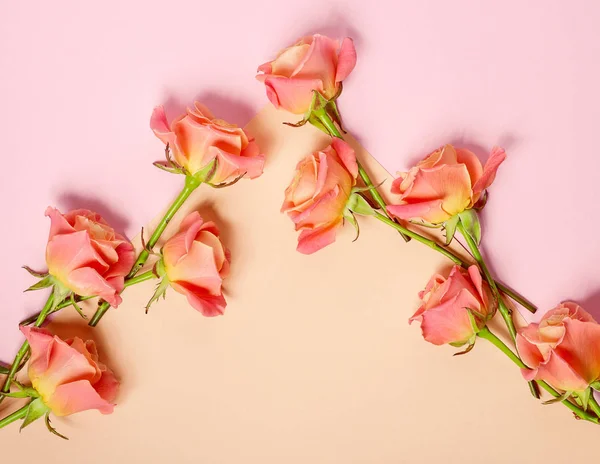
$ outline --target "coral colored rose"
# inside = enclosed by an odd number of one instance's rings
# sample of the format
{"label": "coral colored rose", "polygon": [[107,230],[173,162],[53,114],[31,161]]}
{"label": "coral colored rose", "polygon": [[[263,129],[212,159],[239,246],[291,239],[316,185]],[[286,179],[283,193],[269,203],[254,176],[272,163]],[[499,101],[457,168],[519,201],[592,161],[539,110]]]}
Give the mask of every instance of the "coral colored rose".
{"label": "coral colored rose", "polygon": [[556,388],[566,391],[581,392],[588,388],[590,384],[600,379],[600,326],[589,313],[575,303],[565,302],[545,314],[539,323],[532,323],[518,331],[516,341],[518,353],[523,361],[531,370],[523,369],[523,375],[526,380],[544,380]]}
{"label": "coral colored rose", "polygon": [[50,274],[61,284],[76,294],[82,296],[98,296],[115,307],[123,301],[119,295],[124,286],[124,278],[131,269],[135,258],[133,245],[106,223],[100,215],[84,209],[71,211],[63,215],[56,208],[48,207],[45,214],[51,219],[50,233],[46,251],[46,261]]}
{"label": "coral colored rose", "polygon": [[43,401],[52,411],[56,416],[64,416],[91,409],[97,409],[103,414],[113,413],[114,401],[118,391],[119,384],[111,370],[99,362],[96,347],[93,341],[84,341],[79,338],[65,341],[43,329],[21,326],[21,330],[27,339],[31,348],[31,358],[29,362],[28,375],[33,387],[40,395]]}
{"label": "coral colored rose", "polygon": [[210,181],[213,184],[225,183],[234,180],[244,174],[252,179],[260,176],[263,171],[265,157],[259,151],[257,143],[247,135],[243,129],[214,117],[207,108],[196,102],[194,108],[187,110],[187,114],[180,116],[169,125],[164,110],[163,106],[156,107],[152,115],[150,125],[156,136],[166,144],[168,143],[176,162],[183,167],[192,175],[196,174],[217,158],[217,169]]}
{"label": "coral colored rose", "polygon": [[[484,287],[479,269],[474,265],[469,267],[468,271],[454,265],[447,279],[440,275],[434,275],[428,283],[424,291],[418,293],[423,304],[408,321],[420,321],[423,336],[427,341],[436,345],[450,344],[459,345],[472,342],[476,334],[494,314],[493,301],[487,286]],[[469,310],[476,316],[472,319],[469,314]]]}
{"label": "coral colored rose", "polygon": [[281,211],[286,212],[295,224],[295,229],[301,231],[298,241],[298,251],[305,254],[310,254],[334,242],[337,230],[343,223],[343,214],[350,195],[358,174],[358,168],[354,150],[345,142],[340,139],[334,138],[330,146],[305,158],[297,165],[294,179],[285,192],[285,198]]}
{"label": "coral colored rose", "polygon": [[339,41],[317,34],[300,39],[295,45],[280,52],[276,59],[260,66],[257,71],[263,74],[257,75],[257,79],[265,84],[267,95],[269,99],[276,108],[281,108],[296,114],[306,113],[310,108],[313,97],[313,91],[318,91],[325,99],[330,100],[339,92],[342,81],[351,73],[356,63],[356,53],[352,39],[345,37],[340,46]]}
{"label": "coral colored rose", "polygon": [[420,221],[436,224],[442,223],[455,215],[473,207],[486,189],[491,185],[495,178],[497,168],[506,158],[505,151],[497,146],[492,150],[491,154],[484,167],[475,154],[465,149],[457,149],[449,144],[434,152],[420,162],[408,172],[400,173],[398,178],[392,184],[392,193],[399,194],[401,203],[397,205],[391,205],[387,207],[388,212],[400,219]]}
{"label": "coral colored rose", "polygon": [[230,257],[228,252],[220,241],[218,227],[212,222],[204,222],[198,212],[192,212],[182,222],[178,233],[167,241],[162,250],[164,267],[168,279],[172,288],[186,296],[190,304],[205,316],[213,316],[222,315],[226,306],[226,302],[222,292],[222,282],[229,272]]}

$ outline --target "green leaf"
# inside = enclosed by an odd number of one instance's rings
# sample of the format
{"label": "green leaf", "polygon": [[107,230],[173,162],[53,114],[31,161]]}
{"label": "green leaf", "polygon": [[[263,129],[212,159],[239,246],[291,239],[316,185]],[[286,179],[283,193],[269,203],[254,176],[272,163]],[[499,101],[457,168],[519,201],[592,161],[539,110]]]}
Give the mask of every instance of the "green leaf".
{"label": "green leaf", "polygon": [[588,409],[589,400],[592,392],[591,388],[588,388],[582,392],[578,392],[574,394],[581,402],[581,404],[584,410]]}
{"label": "green leaf", "polygon": [[54,284],[54,279],[52,276],[48,275],[41,280],[39,281],[35,284],[26,289],[25,292],[38,290],[50,287]]}
{"label": "green leaf", "polygon": [[51,424],[50,418],[50,414],[48,411],[45,416],[45,423],[48,430],[49,431],[55,435],[65,440],[69,440],[69,438],[59,433]]}
{"label": "green leaf", "polygon": [[350,209],[345,209],[343,215],[344,219],[346,220],[353,225],[356,231],[356,235],[353,241],[353,242],[357,240],[358,240],[360,234],[360,230],[358,222],[352,211],[348,210]]}
{"label": "green leaf", "polygon": [[9,374],[10,370],[10,368],[0,365],[0,375],[5,375]]}
{"label": "green leaf", "polygon": [[446,243],[447,247],[452,241],[454,237],[459,220],[460,219],[458,215],[454,215],[444,223],[446,238]]}
{"label": "green leaf", "polygon": [[478,333],[480,329],[478,322],[478,313],[476,313],[472,310],[468,308],[465,308],[468,316],[474,333]]}
{"label": "green leaf", "polygon": [[210,183],[210,181],[214,175],[217,169],[218,161],[216,157],[213,160],[199,171],[194,173],[192,177],[201,183]]}
{"label": "green leaf", "polygon": [[21,430],[29,425],[36,420],[40,418],[50,410],[39,397],[30,402],[28,407],[27,414],[19,430]]}
{"label": "green leaf", "polygon": [[218,184],[214,184],[208,183],[211,187],[219,189],[222,188],[234,185],[235,184],[244,177],[247,173],[248,172],[244,172],[233,180],[232,181]]}
{"label": "green leaf", "polygon": [[365,216],[372,216],[377,214],[375,210],[371,207],[367,200],[359,193],[352,193],[345,207],[354,213]]}
{"label": "green leaf", "polygon": [[48,272],[44,273],[42,273],[35,271],[28,266],[22,266],[22,268],[26,270],[29,274],[37,278],[43,279],[49,275]]}
{"label": "green leaf", "polygon": [[474,342],[470,343],[469,343],[466,349],[460,352],[454,353],[453,356],[457,356],[464,355],[468,353],[474,348],[475,344]]}
{"label": "green leaf", "polygon": [[164,262],[164,258],[160,254],[160,259],[156,262],[152,269],[153,274],[158,278],[161,278],[165,276],[166,272]]}
{"label": "green leaf", "polygon": [[600,380],[596,380],[595,382],[592,382],[590,386],[595,390],[600,391]]}
{"label": "green leaf", "polygon": [[572,392],[568,391],[558,397],[556,397],[547,401],[545,401],[541,404],[545,405],[548,405],[558,403],[567,400],[572,394]]}
{"label": "green leaf", "polygon": [[309,119],[305,118],[296,123],[284,122],[283,123],[283,124],[291,127],[301,127],[305,125],[308,121],[308,120]]}
{"label": "green leaf", "polygon": [[479,245],[481,241],[481,228],[478,216],[476,212],[472,208],[459,213],[460,221],[465,230],[470,236],[477,245]]}
{"label": "green leaf", "polygon": [[183,174],[183,171],[180,169],[175,167],[171,167],[166,165],[162,162],[161,161],[157,161],[153,163],[154,166],[162,170],[172,174]]}
{"label": "green leaf", "polygon": [[75,297],[73,293],[72,292],[70,298],[71,304],[79,314],[84,320],[87,320],[88,318],[85,314],[82,309],[77,303],[75,299]]}
{"label": "green leaf", "polygon": [[12,392],[0,393],[0,396],[4,396],[14,398],[25,398],[29,397],[34,398],[38,398],[39,394],[34,388],[30,387],[24,387],[20,386],[17,382],[13,382],[19,386],[19,391]]}
{"label": "green leaf", "polygon": [[318,117],[311,114],[308,119],[308,122],[323,132],[333,137],[333,136],[325,126],[320,120]]}
{"label": "green leaf", "polygon": [[408,222],[412,224],[428,228],[440,228],[441,224],[436,224],[427,222],[421,219],[419,220],[409,220]]}
{"label": "green leaf", "polygon": [[361,193],[363,192],[375,190],[382,186],[385,182],[385,179],[376,185],[368,187],[356,187],[352,188],[351,193]]}
{"label": "green leaf", "polygon": [[145,307],[146,313],[148,313],[150,306],[162,296],[164,300],[166,297],[166,292],[169,286],[170,282],[168,278],[164,277],[159,283],[156,287],[156,289],[153,295]]}
{"label": "green leaf", "polygon": [[341,115],[337,106],[335,100],[341,92],[341,82],[340,85],[340,91],[337,96],[332,99],[333,100],[328,101],[325,107],[327,113],[335,123],[337,123],[343,133],[346,133],[345,129],[343,128]]}
{"label": "green leaf", "polygon": [[71,292],[71,290],[59,282],[54,280],[53,285],[53,291],[54,297],[52,307],[50,311],[51,313],[55,309],[68,297]]}

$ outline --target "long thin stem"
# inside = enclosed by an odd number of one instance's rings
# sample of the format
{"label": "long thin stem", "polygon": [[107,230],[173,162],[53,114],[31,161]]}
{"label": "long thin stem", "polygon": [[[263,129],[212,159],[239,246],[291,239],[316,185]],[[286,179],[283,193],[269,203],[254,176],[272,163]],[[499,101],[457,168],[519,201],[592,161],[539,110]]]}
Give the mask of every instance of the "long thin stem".
{"label": "long thin stem", "polygon": [[475,259],[479,265],[490,287],[494,298],[498,304],[498,308],[506,324],[512,339],[515,340],[516,336],[516,329],[509,309],[504,302],[496,284],[484,260],[477,244],[473,238],[465,229],[461,221],[457,226],[465,239]]}
{"label": "long thin stem", "polygon": [[[29,349],[29,344],[26,340],[22,345],[14,359],[4,384],[1,391],[4,392],[8,392],[15,376],[23,359],[26,355]],[[46,302],[42,310],[34,323],[35,327],[40,327],[44,322],[46,318],[52,309],[54,301],[54,294],[51,293]],[[2,401],[4,397],[0,398],[0,402]]]}
{"label": "long thin stem", "polygon": [[458,265],[463,265],[463,261],[458,256],[454,255],[451,251],[435,242],[434,240],[428,239],[415,232],[410,230],[388,218],[388,217],[376,211],[374,217],[391,227],[397,230],[407,236],[439,252],[451,260]]}
{"label": "long thin stem", "polygon": [[[368,174],[359,161],[357,159],[358,171],[360,176],[365,186],[369,188],[369,190],[375,201],[390,220],[392,219],[388,214],[386,208],[387,204],[373,183]],[[325,127],[331,136],[343,139],[343,136],[331,118],[324,109],[322,109],[313,111],[313,113]],[[410,241],[410,237],[400,232],[406,242]]]}
{"label": "long thin stem", "polygon": [[[443,254],[457,264],[467,268],[470,264],[447,249],[424,237],[404,227],[400,224],[393,221],[387,213],[385,201],[374,185],[364,168],[358,162],[359,173],[366,186],[369,187],[374,199],[385,214],[383,216],[388,219],[387,224],[399,231],[405,240],[412,238],[430,247]],[[534,305],[522,296],[508,287],[500,283],[496,282],[497,287],[505,294],[531,312],[535,313],[537,309]],[[343,138],[341,133],[335,124],[325,110],[317,110],[313,112],[327,130],[329,134],[334,137]]]}
{"label": "long thin stem", "polygon": [[0,428],[2,428],[20,419],[24,418],[27,414],[29,406],[29,403],[24,406],[11,414],[1,419],[0,420]]}
{"label": "long thin stem", "polygon": [[157,226],[147,243],[145,248],[141,252],[128,275],[127,278],[131,278],[135,276],[141,267],[144,265],[148,258],[152,249],[156,244],[169,223],[194,190],[198,188],[201,183],[198,179],[192,176],[186,176],[185,184],[182,190],[173,202]]}
{"label": "long thin stem", "polygon": [[[485,326],[480,331],[477,335],[480,337],[489,341],[498,348],[515,363],[518,367],[527,369],[527,367],[516,354]],[[585,411],[568,400],[565,400],[561,402],[580,418],[598,424],[600,423],[600,419],[597,417]],[[560,397],[561,395],[552,387],[544,381],[538,381],[537,383],[554,397]]]}
{"label": "long thin stem", "polygon": [[[145,247],[140,253],[137,259],[127,277],[127,279],[133,278],[146,262],[150,255],[151,250],[156,244],[169,223],[187,199],[202,183],[198,178],[187,175],[184,187],[169,208],[157,226],[147,243]],[[96,326],[110,307],[109,303],[103,301],[91,319],[88,325],[94,327]]]}

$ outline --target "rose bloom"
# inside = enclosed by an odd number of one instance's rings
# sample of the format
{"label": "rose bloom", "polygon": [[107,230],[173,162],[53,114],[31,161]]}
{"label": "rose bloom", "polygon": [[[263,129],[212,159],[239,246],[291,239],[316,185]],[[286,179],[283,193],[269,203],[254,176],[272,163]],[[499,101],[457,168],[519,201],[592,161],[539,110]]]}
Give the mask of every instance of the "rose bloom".
{"label": "rose bloom", "polygon": [[63,215],[56,208],[48,207],[45,214],[51,219],[50,233],[46,251],[46,261],[50,274],[71,291],[80,296],[98,296],[116,308],[122,300],[119,294],[124,289],[124,278],[130,270],[135,260],[135,254],[133,245],[106,223],[99,214],[83,209],[71,211]]}
{"label": "rose bloom", "polygon": [[111,414],[114,408],[113,403],[118,391],[119,384],[111,370],[98,361],[98,355],[94,341],[84,341],[79,338],[64,341],[44,329],[21,326],[21,330],[27,339],[31,348],[31,358],[29,362],[28,375],[33,387],[40,395],[44,403],[58,416],[64,416],[91,409],[97,409],[103,414]]}
{"label": "rose bloom", "polygon": [[310,254],[334,242],[337,230],[343,223],[343,214],[358,174],[358,168],[354,150],[347,143],[340,139],[334,138],[331,145],[321,151],[312,154],[303,159],[297,166],[295,176],[292,182],[285,191],[285,198],[281,211],[286,212],[295,224],[295,229],[301,231],[298,241],[297,251],[306,254]]}
{"label": "rose bloom", "polygon": [[186,296],[189,303],[205,316],[213,316],[222,315],[226,306],[226,302],[222,292],[222,281],[229,274],[230,255],[221,242],[219,236],[219,230],[213,222],[204,222],[198,212],[192,212],[182,222],[178,233],[167,241],[162,250],[164,264],[166,275],[173,289]]}
{"label": "rose bloom", "polygon": [[156,136],[171,148],[175,161],[192,175],[198,173],[216,158],[217,162],[217,169],[210,181],[211,184],[218,184],[232,181],[244,174],[252,179],[260,176],[263,171],[265,157],[259,151],[257,143],[247,135],[243,129],[219,119],[215,118],[207,108],[196,101],[194,108],[188,108],[187,113],[177,118],[169,126],[163,106],[156,107],[152,115],[150,125]]}
{"label": "rose bloom", "polygon": [[[437,274],[432,277],[424,290],[419,293],[422,304],[415,314],[409,319],[409,323],[420,321],[423,337],[429,342],[436,345],[451,344],[459,346],[472,341],[476,334],[494,314],[493,300],[488,287],[483,284],[481,275],[478,267],[474,265],[465,270],[458,266],[453,267],[447,278]],[[474,326],[468,310],[475,314],[476,327]]]}
{"label": "rose bloom", "polygon": [[408,172],[402,173],[393,181],[391,192],[400,195],[400,204],[387,206],[388,212],[400,219],[439,224],[475,205],[485,190],[493,183],[498,167],[506,158],[505,150],[495,147],[483,168],[475,153],[465,149],[458,149],[449,144],[430,154]]}
{"label": "rose bloom", "polygon": [[345,37],[340,46],[339,41],[317,34],[301,39],[294,45],[280,52],[276,59],[272,61],[259,66],[257,79],[265,84],[267,95],[269,99],[276,108],[281,108],[296,114],[302,114],[309,111],[313,97],[313,91],[318,91],[325,99],[330,100],[340,91],[342,81],[351,73],[356,63],[356,53],[352,39]]}
{"label": "rose bloom", "polygon": [[532,323],[518,331],[516,342],[518,352],[522,360],[530,369],[522,369],[523,375],[526,380],[544,380],[556,388],[566,391],[581,392],[587,389],[590,384],[600,379],[600,326],[589,313],[575,303],[565,302],[545,314],[539,323]]}

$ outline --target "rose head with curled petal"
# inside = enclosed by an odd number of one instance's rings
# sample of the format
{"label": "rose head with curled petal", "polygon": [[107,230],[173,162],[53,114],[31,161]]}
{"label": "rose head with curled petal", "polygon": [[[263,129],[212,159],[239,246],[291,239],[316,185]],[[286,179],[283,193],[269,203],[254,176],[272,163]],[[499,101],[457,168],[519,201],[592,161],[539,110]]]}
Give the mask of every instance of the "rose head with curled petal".
{"label": "rose head with curled petal", "polygon": [[57,416],[64,416],[91,409],[97,409],[103,414],[113,413],[115,398],[118,392],[119,384],[111,370],[98,361],[98,355],[94,341],[84,341],[77,337],[65,341],[43,329],[21,326],[21,330],[27,339],[31,348],[31,356],[28,369],[28,375],[33,387],[39,394],[46,406]]}
{"label": "rose head with curled petal", "polygon": [[334,242],[337,229],[343,224],[344,212],[357,178],[358,168],[354,150],[343,140],[334,138],[330,146],[305,158],[298,163],[294,179],[285,192],[285,198],[281,211],[287,213],[294,223],[297,231],[301,231],[298,241],[298,251],[305,254],[310,254]]}
{"label": "rose head with curled petal", "polygon": [[295,114],[304,114],[311,108],[314,90],[318,92],[327,100],[333,99],[340,91],[342,82],[351,72],[356,64],[356,52],[352,39],[346,37],[340,45],[338,41],[322,35],[317,34],[300,39],[295,45],[282,50],[276,59],[259,66],[257,79],[264,83],[268,98],[276,108],[282,108]]}
{"label": "rose head with curled petal", "polygon": [[220,184],[230,182],[243,175],[252,179],[260,176],[263,171],[265,157],[260,153],[257,143],[247,135],[243,129],[214,117],[206,107],[196,102],[194,108],[188,108],[186,114],[179,117],[169,124],[162,106],[156,107],[152,115],[150,125],[156,136],[168,145],[177,164],[184,168],[191,176],[200,172],[216,159],[217,163],[216,171],[208,181],[212,184]]}
{"label": "rose head with curled petal", "polygon": [[518,331],[516,341],[518,353],[523,361],[530,369],[522,369],[523,375],[526,380],[542,380],[561,390],[573,392],[581,392],[600,379],[600,326],[589,313],[575,303],[565,302],[546,313],[538,323],[532,323]]}
{"label": "rose head with curled petal", "polygon": [[46,214],[51,220],[50,232],[46,250],[46,261],[49,272],[59,283],[74,293],[81,296],[98,296],[116,308],[122,300],[119,294],[123,289],[125,277],[134,263],[135,254],[133,245],[105,222],[99,214],[83,209],[71,211],[63,215],[57,209],[48,207]]}
{"label": "rose head with curled petal", "polygon": [[493,183],[498,167],[506,158],[505,150],[497,147],[493,149],[484,167],[475,154],[465,149],[458,149],[448,144],[427,156],[408,172],[400,173],[398,178],[393,181],[391,192],[400,195],[400,204],[387,206],[388,212],[400,219],[439,224],[464,211],[473,207],[478,201],[485,190]]}
{"label": "rose head with curled petal", "polygon": [[192,212],[182,222],[178,233],[169,239],[165,244],[162,251],[165,275],[173,289],[186,296],[189,303],[205,316],[213,316],[222,315],[226,306],[226,302],[222,292],[222,281],[229,274],[230,256],[228,251],[223,245],[219,237],[219,230],[213,222],[204,222],[202,218],[198,212]]}
{"label": "rose head with curled petal", "polygon": [[451,344],[458,346],[468,343],[472,343],[476,334],[494,314],[493,299],[488,287],[483,282],[479,269],[473,265],[467,271],[458,266],[453,267],[447,278],[437,274],[432,277],[424,290],[419,293],[422,304],[415,314],[410,318],[409,322],[420,321],[423,337],[429,342],[436,345]]}

